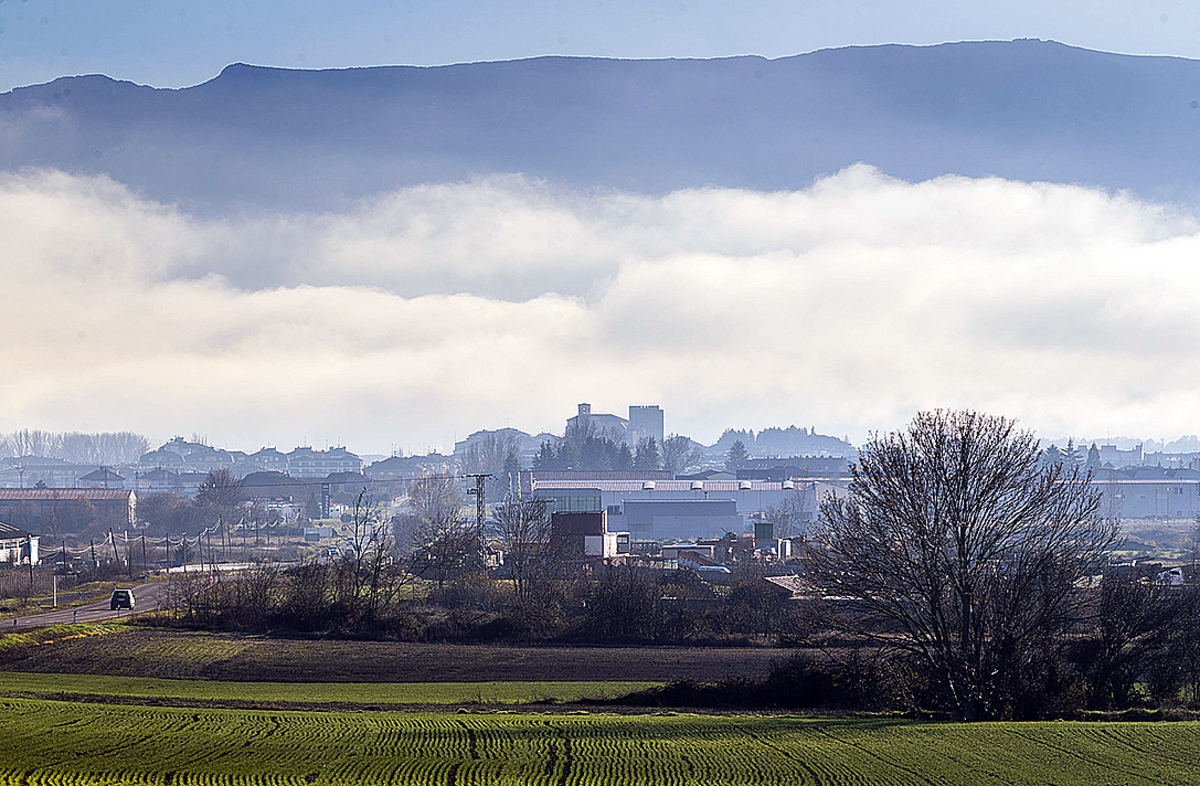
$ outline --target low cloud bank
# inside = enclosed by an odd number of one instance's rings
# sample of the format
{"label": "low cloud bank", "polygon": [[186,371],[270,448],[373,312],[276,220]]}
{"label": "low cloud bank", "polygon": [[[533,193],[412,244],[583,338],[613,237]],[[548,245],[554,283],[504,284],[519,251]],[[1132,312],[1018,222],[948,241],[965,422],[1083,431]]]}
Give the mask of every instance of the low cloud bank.
{"label": "low cloud bank", "polygon": [[237,221],[208,222],[141,199],[117,182],[50,171],[0,175],[5,374],[0,375],[0,426],[79,430],[134,429],[160,437],[199,430],[232,447],[343,442],[361,450],[445,448],[472,429],[510,424],[527,430],[558,429],[579,400],[618,412],[628,403],[658,402],[667,410],[668,429],[712,441],[723,427],[799,423],[861,440],[870,429],[896,427],[922,407],[971,406],[1006,415],[1047,433],[1193,433],[1200,413],[1191,385],[1200,377],[1200,350],[1193,339],[1200,320],[1200,227],[1188,212],[1074,186],[949,177],[910,185],[860,164],[796,192],[761,193],[724,189],[683,190],[659,198],[611,192],[578,193],[517,176],[412,188],[381,196],[344,215],[257,215]]}

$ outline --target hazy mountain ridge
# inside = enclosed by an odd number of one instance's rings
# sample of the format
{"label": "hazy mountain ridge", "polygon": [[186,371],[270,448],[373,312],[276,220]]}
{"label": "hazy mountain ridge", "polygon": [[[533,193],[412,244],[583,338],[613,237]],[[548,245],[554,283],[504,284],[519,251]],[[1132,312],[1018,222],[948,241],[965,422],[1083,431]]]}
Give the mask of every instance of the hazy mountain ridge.
{"label": "hazy mountain ridge", "polygon": [[708,60],[617,60],[554,57],[436,67],[397,66],[309,72],[233,64],[209,82],[180,90],[149,88],[98,76],[69,77],[0,94],[0,169],[45,166],[108,175],[157,199],[212,211],[247,205],[287,209],[337,208],[374,192],[421,182],[453,180],[497,172],[519,172],[570,185],[656,192],[707,185],[773,190],[803,188],[815,177],[863,160],[910,181],[951,173],[1066,182],[1133,191],[1150,198],[1192,199],[1200,189],[1200,60],[1106,54],[1035,40],[914,47],[894,45],[826,50],[773,60],[750,56]]}

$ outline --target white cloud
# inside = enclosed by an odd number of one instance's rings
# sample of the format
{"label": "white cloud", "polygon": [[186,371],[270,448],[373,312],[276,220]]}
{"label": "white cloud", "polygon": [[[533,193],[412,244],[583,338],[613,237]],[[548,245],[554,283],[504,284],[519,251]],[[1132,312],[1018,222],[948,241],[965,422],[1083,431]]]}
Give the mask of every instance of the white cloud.
{"label": "white cloud", "polygon": [[724,426],[808,425],[861,439],[869,429],[898,427],[918,408],[972,405],[1050,432],[1195,433],[1200,414],[1191,386],[1200,375],[1198,324],[1200,229],[1186,212],[1078,187],[950,177],[909,185],[859,165],[798,192],[762,193],[720,189],[683,190],[659,198],[617,193],[576,193],[517,177],[405,189],[339,215],[256,216],[237,221],[205,221],[144,201],[112,181],[43,171],[0,176],[0,261],[6,329],[0,349],[0,428],[138,429],[158,438],[197,430],[230,447],[338,441],[363,451],[444,446],[473,429],[509,424],[529,430],[557,429],[579,400],[618,412],[627,403],[658,402],[667,410],[668,428],[712,441]]}

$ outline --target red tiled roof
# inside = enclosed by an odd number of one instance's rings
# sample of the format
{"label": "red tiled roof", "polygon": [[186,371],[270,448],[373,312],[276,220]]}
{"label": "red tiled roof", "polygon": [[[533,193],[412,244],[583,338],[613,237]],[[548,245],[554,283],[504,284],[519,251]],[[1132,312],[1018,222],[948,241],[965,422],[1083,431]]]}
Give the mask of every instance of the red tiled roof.
{"label": "red tiled roof", "polygon": [[[588,480],[584,479],[566,480],[549,480],[535,479],[534,490],[573,489],[593,489],[602,491],[623,492],[643,491],[644,481],[604,480]],[[751,491],[780,491],[783,485],[777,481],[704,480],[702,490],[709,492],[734,492],[739,490],[742,483],[748,483]],[[692,490],[693,480],[654,480],[654,491],[669,491],[676,492]]]}
{"label": "red tiled roof", "polygon": [[766,576],[765,580],[781,588],[790,592],[795,596],[813,595],[817,593],[816,587],[802,577],[795,575],[781,575],[779,576]]}
{"label": "red tiled roof", "polygon": [[560,481],[585,482],[590,483],[604,481],[608,482],[623,481],[643,481],[648,480],[657,482],[672,479],[669,472],[658,470],[643,471],[577,470],[533,470],[529,472],[537,485],[547,481]]}
{"label": "red tiled roof", "polygon": [[68,500],[80,497],[90,500],[114,500],[127,499],[132,492],[128,490],[110,489],[79,489],[57,488],[31,489],[9,489],[0,489],[0,501]]}

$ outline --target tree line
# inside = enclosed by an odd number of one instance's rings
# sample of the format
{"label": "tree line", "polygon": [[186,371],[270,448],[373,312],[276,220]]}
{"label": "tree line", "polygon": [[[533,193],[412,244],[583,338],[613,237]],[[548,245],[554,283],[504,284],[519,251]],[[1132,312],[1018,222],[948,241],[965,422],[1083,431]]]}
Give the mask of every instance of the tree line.
{"label": "tree line", "polygon": [[98,433],[57,432],[23,429],[0,434],[0,457],[9,458],[32,456],[57,459],[76,464],[113,465],[132,464],[150,450],[150,442],[146,437],[129,431]]}
{"label": "tree line", "polygon": [[543,442],[531,465],[533,470],[663,470],[675,475],[699,468],[704,459],[703,451],[688,437],[675,434],[665,437],[661,444],[652,436],[640,437],[632,449],[622,434],[609,432],[588,418],[582,417],[573,422],[566,430],[561,440]]}

